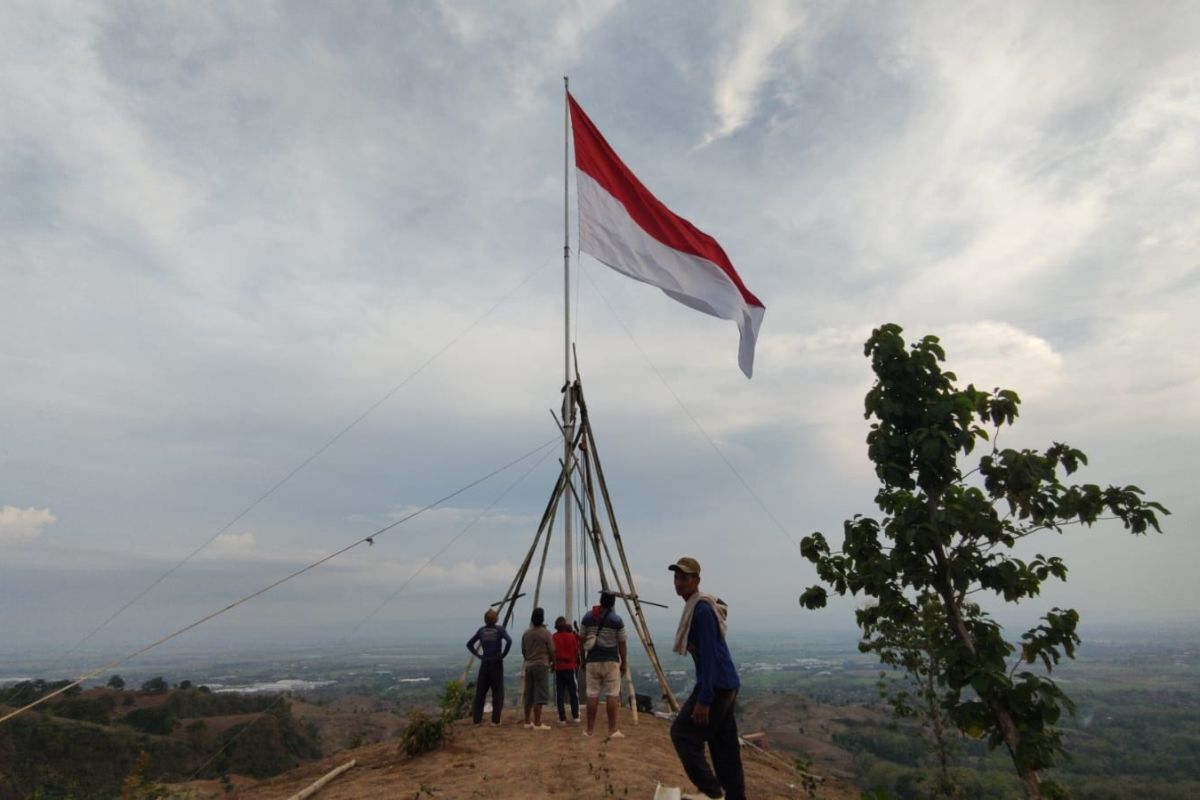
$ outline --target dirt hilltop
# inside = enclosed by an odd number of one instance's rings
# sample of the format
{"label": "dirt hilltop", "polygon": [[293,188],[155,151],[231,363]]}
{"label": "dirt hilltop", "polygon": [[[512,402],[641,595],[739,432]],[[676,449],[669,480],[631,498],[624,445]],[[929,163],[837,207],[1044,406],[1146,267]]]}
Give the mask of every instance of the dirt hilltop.
{"label": "dirt hilltop", "polygon": [[[315,796],[315,800],[355,800],[374,798],[488,798],[520,800],[542,797],[585,798],[653,798],[657,783],[693,790],[681,768],[669,738],[669,723],[644,713],[636,726],[624,708],[620,724],[624,739],[606,741],[602,734],[589,738],[582,736],[581,725],[552,723],[552,731],[531,731],[507,715],[501,727],[475,726],[465,719],[454,724],[454,739],[441,750],[408,759],[399,753],[396,739],[342,751],[260,783],[237,780],[235,797],[241,800],[280,800],[301,791],[335,768],[353,759],[357,765],[331,782]],[[855,800],[861,795],[856,788],[830,777],[817,785],[815,795],[809,793],[787,756],[742,748],[749,796],[758,799],[817,797],[823,800]],[[191,783],[192,797],[227,797],[215,782]]]}

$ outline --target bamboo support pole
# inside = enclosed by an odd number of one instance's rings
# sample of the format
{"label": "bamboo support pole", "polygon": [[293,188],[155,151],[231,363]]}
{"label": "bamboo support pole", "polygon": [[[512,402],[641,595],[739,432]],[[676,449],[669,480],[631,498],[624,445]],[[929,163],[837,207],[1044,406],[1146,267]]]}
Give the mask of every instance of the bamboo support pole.
{"label": "bamboo support pole", "polygon": [[[669,685],[653,642],[616,521],[615,513],[596,447],[576,365],[576,379],[567,394],[579,412],[570,451],[564,456],[558,480],[543,515],[533,542],[511,583],[504,599],[495,604],[503,609],[503,624],[509,627],[515,610],[515,603],[539,545],[543,547],[534,593],[534,607],[539,605],[553,523],[561,500],[564,518],[569,514],[572,501],[580,516],[583,532],[591,545],[602,591],[622,597],[632,626],[646,651],[664,698],[670,709],[677,712],[680,706]],[[598,509],[596,486],[598,485],[616,547],[617,559],[609,548]],[[634,723],[637,724],[637,698],[631,671],[626,663],[625,676]],[[583,497],[571,479],[571,475],[582,468]],[[524,704],[524,672],[522,668],[518,683],[518,705]],[[463,674],[464,684],[473,659],[469,659]],[[575,457],[578,450],[583,452],[583,458]]]}
{"label": "bamboo support pole", "polygon": [[627,684],[630,703],[631,715],[632,721],[635,726],[639,724],[637,701],[637,697],[632,678],[631,671],[626,664],[625,676]]}
{"label": "bamboo support pole", "polygon": [[[657,654],[653,654],[648,632],[645,628],[644,619],[640,613],[640,607],[636,607],[636,596],[632,591],[626,594],[613,558],[606,541],[602,536],[598,536],[609,567],[613,574],[613,578],[618,590],[616,594],[622,597],[632,625],[652,661],[653,666]],[[625,674],[628,684],[632,711],[635,723],[637,722],[636,695],[633,686],[630,665],[625,663]],[[595,508],[593,489],[589,482],[586,487],[589,494],[590,505]],[[665,675],[660,681],[660,687],[664,689],[664,697],[669,697],[669,688],[665,683]]]}
{"label": "bamboo support pole", "polygon": [[[507,629],[511,620],[512,612],[516,601],[520,595],[520,588],[527,570],[543,533],[553,523],[564,481],[564,477],[561,473],[545,509],[533,542],[530,547],[521,566],[515,575],[503,599],[494,605],[499,606],[504,612],[502,625]],[[474,660],[473,655],[468,657],[462,676],[461,681],[465,686]],[[509,607],[504,610],[505,603]]]}
{"label": "bamboo support pole", "polygon": [[534,608],[540,607],[540,596],[545,568],[553,532],[553,522],[547,530],[543,547],[535,588],[533,603]]}
{"label": "bamboo support pole", "polygon": [[596,475],[604,502],[613,536],[633,596],[632,600],[640,628],[644,635],[643,644],[657,676],[663,695],[672,711],[678,711],[680,706],[669,685],[649,632],[649,628],[636,595],[632,573],[629,567],[603,471],[595,441],[586,403],[581,390],[576,396],[580,407],[580,429],[584,433],[589,460],[594,463]]}

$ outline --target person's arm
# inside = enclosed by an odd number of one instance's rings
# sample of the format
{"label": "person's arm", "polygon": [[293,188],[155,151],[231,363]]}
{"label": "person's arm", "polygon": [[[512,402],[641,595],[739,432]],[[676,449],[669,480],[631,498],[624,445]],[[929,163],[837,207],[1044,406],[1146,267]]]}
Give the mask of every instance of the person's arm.
{"label": "person's arm", "polygon": [[500,654],[501,659],[505,658],[508,654],[512,646],[512,640],[510,636],[503,627],[499,627],[500,634],[504,643],[502,649],[501,656]]}
{"label": "person's arm", "polygon": [[478,644],[480,639],[478,629],[474,635],[470,638],[466,644],[466,648],[475,658],[482,659],[481,653],[477,651],[475,646]]}
{"label": "person's arm", "polygon": [[547,662],[551,670],[555,669],[556,661],[555,646],[553,636],[548,629],[545,629],[544,641],[547,655]]}
{"label": "person's arm", "polygon": [[623,621],[620,626],[616,629],[618,654],[620,660],[619,669],[619,673],[623,675],[628,671],[627,637]]}
{"label": "person's arm", "polygon": [[582,651],[582,642],[587,641],[589,637],[594,637],[598,635],[599,629],[595,626],[595,621],[589,614],[584,617],[582,624],[582,631],[580,635],[581,639],[581,653]]}
{"label": "person's arm", "polygon": [[691,630],[696,645],[697,669],[697,699],[693,716],[693,721],[700,725],[706,725],[708,721],[708,711],[715,697],[714,680],[717,668],[716,640],[720,636],[713,610],[707,602],[701,602],[696,604],[693,614]]}

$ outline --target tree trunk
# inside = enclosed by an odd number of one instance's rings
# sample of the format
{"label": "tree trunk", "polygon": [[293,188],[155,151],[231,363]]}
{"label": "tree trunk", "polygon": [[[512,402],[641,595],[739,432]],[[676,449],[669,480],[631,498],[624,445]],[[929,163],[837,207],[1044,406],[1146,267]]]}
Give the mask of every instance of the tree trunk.
{"label": "tree trunk", "polygon": [[930,665],[923,690],[933,733],[941,778],[941,793],[948,798],[954,798],[957,794],[949,773],[949,749],[943,717],[936,690],[935,673],[936,655],[929,651]]}
{"label": "tree trunk", "polygon": [[[991,697],[981,697],[997,717],[1004,739],[1028,800],[1041,800],[1040,777],[1038,771],[1024,768],[1017,762],[1017,754],[1020,741],[1020,734],[1010,713]],[[963,646],[967,648],[972,655],[977,655],[973,640],[963,621],[959,606],[955,601],[953,589],[949,576],[949,567],[944,547],[941,542],[937,541],[934,548],[938,569],[937,591],[944,601],[953,633]]]}

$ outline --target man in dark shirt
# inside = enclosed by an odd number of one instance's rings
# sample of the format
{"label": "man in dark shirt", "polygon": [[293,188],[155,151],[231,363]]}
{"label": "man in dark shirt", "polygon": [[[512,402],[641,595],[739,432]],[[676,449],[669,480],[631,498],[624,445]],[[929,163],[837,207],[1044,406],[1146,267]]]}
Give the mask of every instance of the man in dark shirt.
{"label": "man in dark shirt", "polygon": [[507,655],[512,645],[512,640],[504,628],[498,624],[498,612],[494,609],[488,609],[484,616],[485,625],[477,630],[466,644],[467,649],[481,662],[477,678],[476,691],[472,711],[474,724],[481,724],[482,720],[486,694],[490,689],[492,697],[492,725],[499,726],[504,698],[503,658]]}
{"label": "man in dark shirt", "polygon": [[[699,790],[700,794],[684,794],[683,798],[727,798],[731,800],[745,800],[744,778],[734,708],[740,682],[726,643],[725,605],[716,598],[699,591],[700,565],[694,558],[684,557],[668,568],[674,573],[675,592],[686,601],[674,646],[675,653],[691,653],[695,663],[696,685],[671,726],[671,737],[686,773]],[[705,753],[706,743],[712,756],[713,770],[709,767]]]}

